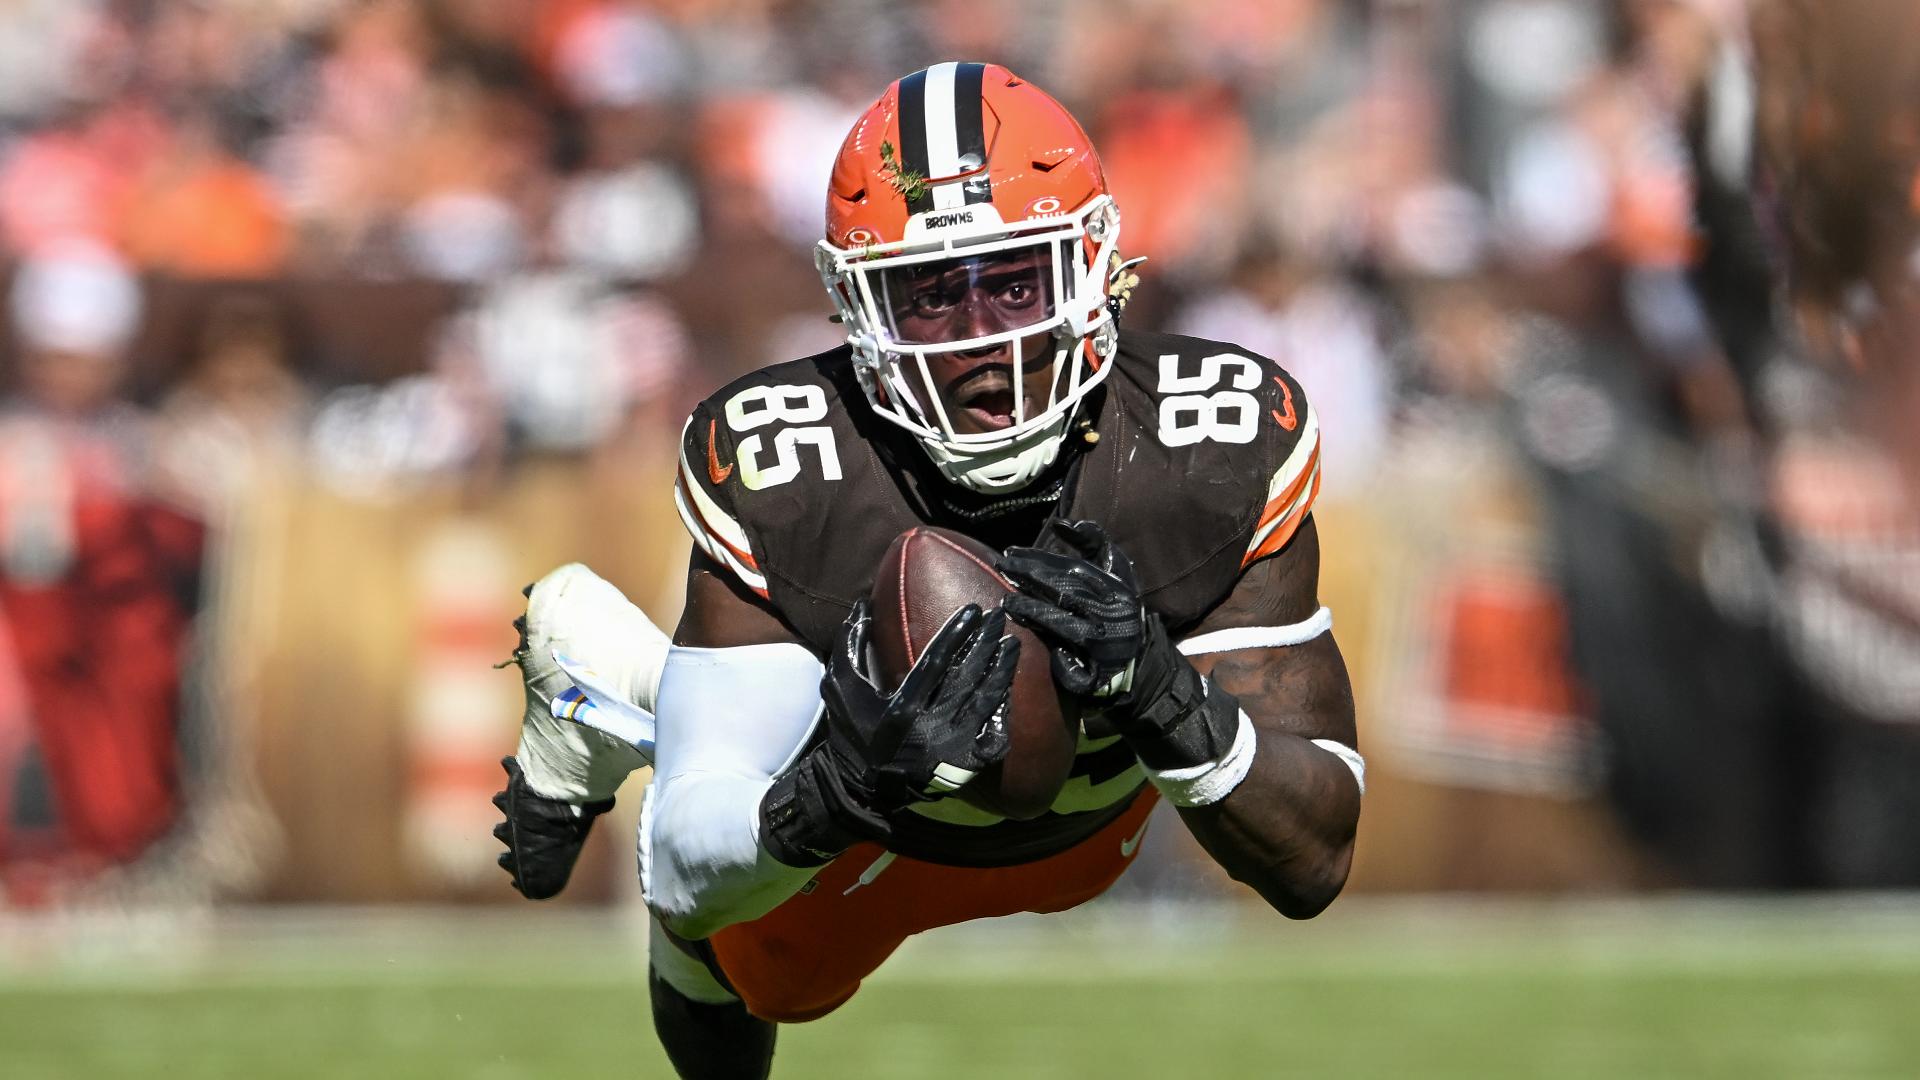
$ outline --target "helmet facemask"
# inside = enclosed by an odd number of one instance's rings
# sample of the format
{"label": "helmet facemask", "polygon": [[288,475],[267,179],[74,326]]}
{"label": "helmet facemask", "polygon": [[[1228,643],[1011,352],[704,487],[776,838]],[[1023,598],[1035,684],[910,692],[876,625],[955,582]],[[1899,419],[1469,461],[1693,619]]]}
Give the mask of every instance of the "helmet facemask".
{"label": "helmet facemask", "polygon": [[[859,380],[876,413],[916,436],[945,478],[983,494],[1015,491],[1034,481],[1056,458],[1079,402],[1105,377],[1115,338],[1106,292],[1106,269],[1113,260],[1119,221],[1111,199],[1102,194],[1078,210],[1004,225],[988,204],[968,207],[970,221],[952,228],[926,228],[939,214],[920,215],[908,224],[906,240],[854,249],[821,243],[815,259],[854,349]],[[1029,393],[1028,376],[1040,366],[1049,368],[1044,397]],[[975,371],[967,363],[971,352],[982,362]]]}

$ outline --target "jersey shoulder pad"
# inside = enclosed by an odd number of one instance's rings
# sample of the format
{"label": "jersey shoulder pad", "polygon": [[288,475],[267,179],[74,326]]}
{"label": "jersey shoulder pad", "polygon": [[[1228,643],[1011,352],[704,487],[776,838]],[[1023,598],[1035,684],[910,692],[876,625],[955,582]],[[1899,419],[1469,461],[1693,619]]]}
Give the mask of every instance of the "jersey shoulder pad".
{"label": "jersey shoulder pad", "polygon": [[1229,513],[1239,540],[1239,568],[1281,551],[1310,512],[1320,487],[1320,434],[1318,417],[1302,385],[1277,362],[1231,343],[1171,334],[1131,333],[1123,336],[1120,377],[1140,388],[1146,407],[1137,419],[1169,453],[1170,466],[1192,496],[1228,504],[1214,508]]}
{"label": "jersey shoulder pad", "polygon": [[768,564],[827,513],[853,461],[872,452],[853,428],[845,395],[861,393],[852,378],[848,350],[841,348],[812,357],[767,367],[737,379],[696,406],[683,429],[675,491],[675,505],[698,547],[764,598],[768,596]]}

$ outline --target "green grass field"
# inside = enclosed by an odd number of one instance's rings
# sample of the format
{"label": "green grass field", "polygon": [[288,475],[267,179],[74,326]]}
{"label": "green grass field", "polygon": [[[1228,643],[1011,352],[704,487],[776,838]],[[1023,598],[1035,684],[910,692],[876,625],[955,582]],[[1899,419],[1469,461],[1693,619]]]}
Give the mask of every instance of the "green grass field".
{"label": "green grass field", "polygon": [[[1669,901],[1560,905],[1447,900],[1345,901],[1319,922],[1293,925],[1241,909],[1094,909],[1062,917],[956,929],[913,942],[848,1006],[827,1020],[783,1030],[775,1077],[1655,1077],[1904,1077],[1920,1075],[1920,899],[1776,902]],[[12,1080],[60,1077],[670,1077],[649,1029],[634,916],[530,909],[481,913],[366,911],[230,915],[173,926],[160,919],[54,923],[13,919],[0,928],[0,1075]]]}

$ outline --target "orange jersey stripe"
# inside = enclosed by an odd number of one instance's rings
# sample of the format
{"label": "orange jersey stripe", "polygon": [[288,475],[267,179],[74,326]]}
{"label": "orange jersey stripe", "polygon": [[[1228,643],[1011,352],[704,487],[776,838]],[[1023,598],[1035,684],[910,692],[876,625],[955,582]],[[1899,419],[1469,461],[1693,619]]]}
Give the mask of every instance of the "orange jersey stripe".
{"label": "orange jersey stripe", "polygon": [[[1310,478],[1311,486],[1305,499],[1293,508],[1293,512],[1278,522],[1263,542],[1256,548],[1243,557],[1242,568],[1278,552],[1285,547],[1310,512],[1320,488],[1320,479],[1317,459],[1307,474],[1302,477],[1303,481]],[[1284,507],[1274,513],[1286,513]]]}
{"label": "orange jersey stripe", "polygon": [[1285,489],[1266,504],[1256,528],[1256,533],[1283,515],[1294,504],[1302,490],[1311,482],[1316,486],[1319,468],[1319,449],[1316,445],[1300,475]]}
{"label": "orange jersey stripe", "polygon": [[[730,552],[748,568],[757,572],[761,569],[750,551],[741,549],[725,540],[711,525],[701,511],[697,500],[687,497],[683,493],[683,499],[709,538]],[[675,482],[685,487],[693,482],[682,467]]]}

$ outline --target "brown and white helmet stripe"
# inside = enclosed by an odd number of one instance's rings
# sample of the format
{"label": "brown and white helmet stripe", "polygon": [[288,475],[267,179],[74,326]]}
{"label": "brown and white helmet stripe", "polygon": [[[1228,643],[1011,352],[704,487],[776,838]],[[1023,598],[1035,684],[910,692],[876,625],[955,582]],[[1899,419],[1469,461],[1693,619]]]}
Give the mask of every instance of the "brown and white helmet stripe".
{"label": "brown and white helmet stripe", "polygon": [[[926,178],[929,182],[918,186],[908,201],[910,214],[992,202],[984,128],[982,86],[985,64],[945,62],[910,75],[900,81],[898,110],[902,168],[906,175]],[[964,175],[966,179],[957,185],[949,181]]]}

